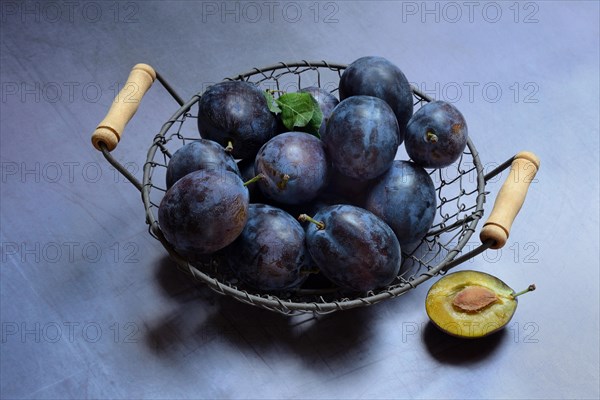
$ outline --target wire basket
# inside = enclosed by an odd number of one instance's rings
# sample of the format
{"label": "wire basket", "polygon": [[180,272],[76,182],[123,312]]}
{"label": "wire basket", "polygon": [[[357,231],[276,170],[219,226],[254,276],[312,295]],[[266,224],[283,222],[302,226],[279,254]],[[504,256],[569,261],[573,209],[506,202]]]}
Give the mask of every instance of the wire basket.
{"label": "wire basket", "polygon": [[[133,105],[133,111],[120,126],[109,126],[111,112],[119,106],[116,99],[107,117],[99,126],[93,138],[94,144],[114,166],[134,184],[141,192],[150,234],[162,243],[179,268],[219,293],[249,304],[288,315],[308,312],[325,313],[370,305],[399,296],[432,278],[492,247],[501,247],[503,238],[482,236],[482,243],[469,251],[467,245],[483,215],[487,181],[512,165],[511,173],[515,170],[517,160],[532,160],[517,156],[530,153],[520,153],[486,175],[473,142],[469,138],[465,151],[456,162],[447,168],[430,170],[430,175],[436,187],[438,204],[434,224],[418,245],[410,249],[403,249],[400,273],[388,286],[364,293],[347,292],[341,288],[314,286],[310,279],[297,289],[268,293],[259,292],[238,282],[235,276],[223,271],[221,254],[201,260],[187,260],[176,252],[163,236],[157,219],[158,207],[166,190],[165,180],[167,165],[172,154],[184,144],[199,139],[197,127],[197,105],[202,93],[198,93],[184,103],[162,76],[155,74],[157,78],[181,106],[163,126],[153,140],[147,155],[141,183],[113,158],[110,152],[114,149],[127,122],[140,102]],[[324,62],[302,62],[282,63],[249,71],[225,80],[239,80],[254,83],[260,88],[290,92],[309,86],[317,86],[337,94],[339,80],[346,65]],[[138,64],[133,70],[128,83],[135,81],[134,72],[151,76],[144,81],[138,80],[135,86],[140,98],[152,83],[154,70],[144,64]],[[415,110],[433,99],[413,88]],[[98,134],[102,129],[111,131]]]}

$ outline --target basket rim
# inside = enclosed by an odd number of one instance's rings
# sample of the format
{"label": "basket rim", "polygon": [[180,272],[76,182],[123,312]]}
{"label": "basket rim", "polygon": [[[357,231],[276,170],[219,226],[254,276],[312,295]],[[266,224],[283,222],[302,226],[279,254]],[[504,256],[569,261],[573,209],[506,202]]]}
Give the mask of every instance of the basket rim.
{"label": "basket rim", "polygon": [[[153,185],[151,181],[152,170],[156,164],[154,160],[156,153],[165,142],[165,136],[172,126],[200,100],[202,93],[197,93],[179,108],[160,129],[147,153],[143,171],[143,179],[141,192],[150,234],[161,242],[179,268],[205,283],[213,290],[221,294],[231,296],[242,302],[288,315],[299,313],[312,312],[320,314],[374,304],[403,294],[444,271],[462,250],[472,236],[479,221],[483,215],[483,205],[485,201],[485,183],[483,167],[477,151],[470,137],[467,138],[467,144],[477,175],[477,193],[475,209],[471,213],[469,220],[465,219],[460,237],[457,243],[439,263],[409,280],[402,280],[402,285],[391,289],[383,289],[377,293],[369,292],[364,296],[327,302],[296,302],[282,299],[274,295],[249,293],[248,291],[238,289],[230,284],[223,283],[200,270],[176,252],[165,238],[152,211],[150,192]],[[346,68],[346,64],[331,63],[324,61],[303,61],[286,63],[282,62],[235,75],[223,80],[245,80],[250,77],[259,74],[269,78],[265,73],[287,68],[291,73],[300,68],[316,69],[325,68],[338,72]],[[427,102],[435,100],[411,85],[412,92],[418,97]]]}

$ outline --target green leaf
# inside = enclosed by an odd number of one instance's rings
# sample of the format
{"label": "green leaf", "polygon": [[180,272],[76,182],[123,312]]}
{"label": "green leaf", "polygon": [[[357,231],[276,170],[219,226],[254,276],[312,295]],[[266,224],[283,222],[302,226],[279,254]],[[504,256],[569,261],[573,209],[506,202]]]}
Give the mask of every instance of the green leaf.
{"label": "green leaf", "polygon": [[275,100],[282,110],[282,120],[286,128],[292,130],[296,127],[305,127],[310,121],[314,113],[314,109],[311,100],[310,94],[306,93],[286,93]]}
{"label": "green leaf", "polygon": [[306,131],[320,138],[319,130],[323,119],[323,114],[316,100],[311,94],[311,99],[313,103],[314,110],[314,114],[309,122],[306,127]]}
{"label": "green leaf", "polygon": [[316,100],[308,93],[302,93],[296,92],[294,93],[287,93],[274,100],[278,104],[281,109],[281,115],[282,121],[285,127],[290,130],[294,130],[297,128],[302,128],[309,133],[318,136],[318,132],[323,116]]}
{"label": "green leaf", "polygon": [[268,107],[270,111],[277,115],[277,114],[281,113],[281,109],[277,103],[271,92],[267,90],[267,91],[263,92],[267,102]]}

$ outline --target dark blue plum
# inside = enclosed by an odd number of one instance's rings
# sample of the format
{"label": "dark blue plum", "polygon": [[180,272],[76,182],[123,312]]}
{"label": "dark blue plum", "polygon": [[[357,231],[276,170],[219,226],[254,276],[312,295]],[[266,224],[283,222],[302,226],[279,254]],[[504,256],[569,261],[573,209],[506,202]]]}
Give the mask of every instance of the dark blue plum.
{"label": "dark blue plum", "polygon": [[223,147],[213,141],[204,139],[200,139],[186,144],[180,148],[174,153],[169,161],[166,174],[166,184],[168,189],[178,180],[189,173],[201,169],[218,171],[222,171],[226,170],[234,173],[240,175],[237,164],[231,155],[225,151]]}
{"label": "dark blue plum", "polygon": [[436,191],[432,179],[424,169],[411,162],[396,160],[391,167],[373,186],[366,200],[366,208],[384,220],[393,230],[402,246],[412,245],[422,239],[430,229],[435,216],[436,206]]}
{"label": "dark blue plum", "polygon": [[186,175],[177,181],[165,194],[160,204],[158,212],[158,219],[161,230],[167,240],[175,249],[183,254],[209,254],[223,248],[233,242],[242,231],[247,220],[249,200],[248,191],[238,175],[229,171],[222,171],[198,170]]}
{"label": "dark blue plum", "polygon": [[399,272],[401,257],[401,250],[400,245],[392,230],[387,224],[374,214],[364,209],[349,205],[333,205],[322,209],[314,216],[314,220],[324,225],[319,226],[312,222],[306,231],[306,240],[309,251],[314,261],[324,275],[334,283],[340,287],[354,291],[364,292],[386,286],[394,280]]}
{"label": "dark blue plum", "polygon": [[334,109],[328,122],[325,133],[322,138],[333,166],[338,171],[344,175],[362,181],[370,180],[384,173],[390,166],[395,156],[399,145],[398,134],[398,123],[389,105],[379,98],[368,96],[354,96],[344,100]]}
{"label": "dark blue plum", "polygon": [[451,104],[443,101],[433,101],[420,108],[409,121],[405,143],[407,153],[414,162],[425,168],[441,168],[449,166],[461,156],[467,144],[468,132],[466,121],[458,109]]}
{"label": "dark blue plum", "polygon": [[365,199],[373,180],[361,180],[349,177],[342,174],[333,168],[330,170],[330,176],[328,180],[328,184],[323,193],[324,196],[327,196],[341,199],[336,203],[341,203],[354,205],[362,207]]}
{"label": "dark blue plum", "polygon": [[284,290],[299,286],[307,277],[314,264],[306,247],[304,230],[299,223],[290,215],[281,209],[262,204],[250,204],[248,211],[248,220],[241,234],[231,245],[226,248],[230,269],[235,272],[241,281],[259,290],[268,291]]}
{"label": "dark blue plum", "polygon": [[276,134],[277,126],[277,120],[269,109],[263,92],[251,83],[238,81],[226,81],[210,86],[202,95],[199,102],[198,127],[201,137],[213,140],[225,147],[232,145],[232,155],[237,159],[253,158],[260,147]]}
{"label": "dark blue plum", "polygon": [[385,101],[390,105],[396,116],[399,127],[399,143],[402,143],[408,122],[413,112],[413,97],[411,87],[404,73],[395,65],[383,57],[367,56],[358,59],[349,65],[341,76],[339,87],[340,100],[359,95],[364,95],[377,97]]}
{"label": "dark blue plum", "polygon": [[325,133],[326,124],[334,108],[339,104],[339,100],[335,96],[325,89],[314,86],[301,89],[300,92],[305,92],[310,93],[317,102],[323,115],[322,123],[319,129],[319,133],[321,136]]}
{"label": "dark blue plum", "polygon": [[286,132],[275,137],[265,144],[258,152],[255,162],[255,172],[265,177],[257,182],[262,192],[267,198],[283,204],[300,204],[314,199],[326,184],[328,175],[328,163],[323,143],[313,135],[301,132]]}

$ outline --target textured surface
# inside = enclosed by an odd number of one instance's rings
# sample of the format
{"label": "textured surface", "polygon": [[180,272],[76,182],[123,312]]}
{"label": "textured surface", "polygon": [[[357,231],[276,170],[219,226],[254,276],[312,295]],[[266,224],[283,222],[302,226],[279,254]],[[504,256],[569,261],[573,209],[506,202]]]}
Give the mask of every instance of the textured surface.
{"label": "textured surface", "polygon": [[[1,282],[0,398],[19,398],[415,398],[538,399],[599,397],[599,201],[598,2],[284,2],[189,2],[28,2],[2,1],[0,33]],[[521,149],[536,152],[543,164],[504,249],[489,251],[457,268],[491,272],[516,289],[535,282],[539,289],[523,297],[508,328],[479,342],[465,342],[442,335],[428,323],[423,301],[433,280],[397,299],[366,308],[315,319],[287,319],[213,294],[178,272],[159,243],[148,234],[139,193],[107,164],[90,143],[90,134],[103,117],[134,64],[147,61],[186,99],[221,78],[280,61],[323,59],[346,63],[367,54],[381,55],[398,64],[409,80],[435,98],[451,101],[462,111],[487,172]],[[179,106],[158,83],[148,93],[113,154],[138,177],[153,136]],[[489,183],[488,208],[507,173]],[[192,123],[187,135],[197,134]]]}

